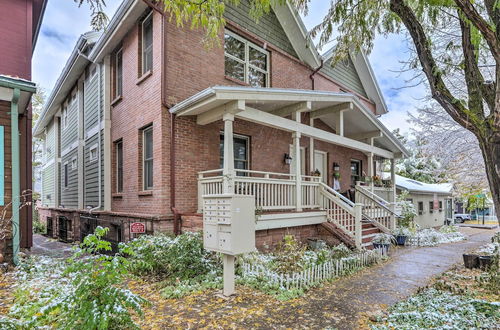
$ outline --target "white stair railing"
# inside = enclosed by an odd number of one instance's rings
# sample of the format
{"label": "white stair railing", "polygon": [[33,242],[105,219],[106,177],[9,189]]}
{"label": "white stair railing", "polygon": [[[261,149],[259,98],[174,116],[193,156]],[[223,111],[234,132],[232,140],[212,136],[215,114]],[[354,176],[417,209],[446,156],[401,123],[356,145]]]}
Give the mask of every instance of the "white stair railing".
{"label": "white stair railing", "polygon": [[355,189],[356,189],[355,199],[357,203],[363,204],[363,208],[362,212],[363,216],[380,227],[384,231],[388,232],[396,227],[396,215],[394,211],[390,209],[391,204],[362,186],[356,185]]}

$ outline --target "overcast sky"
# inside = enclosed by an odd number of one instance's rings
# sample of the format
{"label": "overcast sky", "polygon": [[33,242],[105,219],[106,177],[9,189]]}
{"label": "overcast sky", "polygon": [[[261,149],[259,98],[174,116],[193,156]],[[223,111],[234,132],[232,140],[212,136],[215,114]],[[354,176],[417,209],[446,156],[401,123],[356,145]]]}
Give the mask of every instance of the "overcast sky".
{"label": "overcast sky", "polygon": [[[50,93],[78,38],[83,33],[90,30],[90,11],[85,5],[80,8],[71,0],[49,0],[33,58],[33,80]],[[409,84],[405,81],[410,78],[410,74],[401,75],[398,71],[402,68],[400,62],[407,58],[407,45],[403,38],[394,34],[387,38],[380,37],[376,39],[374,48],[369,57],[376,76],[383,93],[390,112],[380,118],[390,130],[400,127],[405,133],[410,128],[406,120],[408,111],[413,112],[421,104],[426,92],[422,86],[401,88]],[[312,0],[309,15],[303,19],[308,30],[320,22],[330,2],[322,0]],[[106,12],[111,17],[121,2],[121,0],[107,0]]]}

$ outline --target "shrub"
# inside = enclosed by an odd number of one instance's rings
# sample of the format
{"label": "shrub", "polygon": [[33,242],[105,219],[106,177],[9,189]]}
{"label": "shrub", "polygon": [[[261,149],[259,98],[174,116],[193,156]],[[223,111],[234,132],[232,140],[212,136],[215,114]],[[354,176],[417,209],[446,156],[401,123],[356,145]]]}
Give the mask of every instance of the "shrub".
{"label": "shrub", "polygon": [[38,234],[46,234],[46,228],[45,224],[44,224],[37,219],[32,223],[33,233]]}
{"label": "shrub", "polygon": [[306,250],[307,246],[298,241],[293,235],[285,235],[282,241],[278,245],[276,249],[273,254],[275,258],[274,260],[273,267],[278,273],[286,273],[290,272],[299,271],[304,267],[301,262],[304,257]]}
{"label": "shrub", "polygon": [[134,273],[138,275],[151,275],[163,280],[167,280],[171,283],[177,280],[181,281],[205,276],[207,274],[221,271],[220,262],[215,253],[208,251],[203,248],[203,242],[201,233],[192,233],[188,232],[174,238],[163,234],[152,236],[147,235],[139,237],[126,245],[132,252],[132,256],[129,261],[128,267]]}

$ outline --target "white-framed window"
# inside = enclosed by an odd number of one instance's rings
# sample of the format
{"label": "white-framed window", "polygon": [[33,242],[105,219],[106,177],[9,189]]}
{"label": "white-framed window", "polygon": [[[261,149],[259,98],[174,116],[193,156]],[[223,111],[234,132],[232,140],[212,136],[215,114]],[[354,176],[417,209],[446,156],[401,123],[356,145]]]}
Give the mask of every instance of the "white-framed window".
{"label": "white-framed window", "polygon": [[443,201],[439,201],[439,212],[442,212],[443,210]]}
{"label": "white-framed window", "polygon": [[142,148],[143,164],[142,162],[143,168],[143,190],[149,190],[153,189],[153,128],[154,127],[150,126],[142,130],[142,141],[143,143]]}
{"label": "white-framed window", "polygon": [[65,162],[63,166],[63,178],[64,188],[66,188],[68,187],[69,175],[69,169],[68,162]]}
{"label": "white-framed window", "polygon": [[433,201],[429,201],[429,212],[432,213],[434,212],[434,203]]}
{"label": "white-framed window", "polygon": [[225,64],[225,75],[232,78],[243,82],[255,87],[269,87],[269,52],[245,39],[230,31],[226,30],[224,40]]}
{"label": "white-framed window", "polygon": [[351,159],[351,186],[353,186],[353,188],[356,184],[356,182],[361,180],[362,170],[362,164],[361,160]]}
{"label": "white-framed window", "polygon": [[153,26],[152,11],[141,21],[141,63],[141,73],[144,74],[152,70],[153,50]]}
{"label": "white-framed window", "polygon": [[122,56],[123,52],[120,48],[114,55],[114,98],[118,98],[118,97],[122,96],[123,66]]}
{"label": "white-framed window", "polygon": [[71,104],[74,104],[76,102],[77,98],[77,90],[76,90],[72,93],[71,98]]}
{"label": "white-framed window", "polygon": [[115,142],[116,164],[116,192],[121,193],[119,192],[123,192],[123,142],[124,141],[120,140]]}
{"label": "white-framed window", "polygon": [[68,122],[68,110],[66,105],[64,105],[62,111],[61,119],[61,123],[62,129],[66,129]]}
{"label": "white-framed window", "polygon": [[[237,169],[248,170],[250,167],[249,161],[250,157],[250,137],[245,135],[233,134],[233,141],[234,163],[234,168]],[[223,166],[224,158],[224,136],[223,131],[220,135],[220,142],[219,146],[220,152],[220,168],[224,167]],[[241,172],[236,175],[243,176],[247,174]]]}
{"label": "white-framed window", "polygon": [[90,147],[89,152],[89,161],[96,161],[98,158],[98,146],[96,143],[94,146]]}
{"label": "white-framed window", "polygon": [[418,210],[418,215],[420,215],[424,214],[424,203],[423,201],[419,201],[418,203],[418,207],[417,212]]}
{"label": "white-framed window", "polygon": [[76,157],[75,157],[71,159],[71,169],[73,170],[77,169],[77,161]]}

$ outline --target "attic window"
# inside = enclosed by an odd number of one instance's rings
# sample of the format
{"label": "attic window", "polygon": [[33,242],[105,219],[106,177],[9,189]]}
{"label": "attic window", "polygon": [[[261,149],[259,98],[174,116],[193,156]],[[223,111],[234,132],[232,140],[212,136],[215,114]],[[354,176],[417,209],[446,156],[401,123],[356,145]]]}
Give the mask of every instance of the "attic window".
{"label": "attic window", "polygon": [[224,47],[225,53],[225,75],[229,77],[240,81],[255,87],[269,87],[269,53],[264,49],[233,33],[227,30],[225,33]]}

